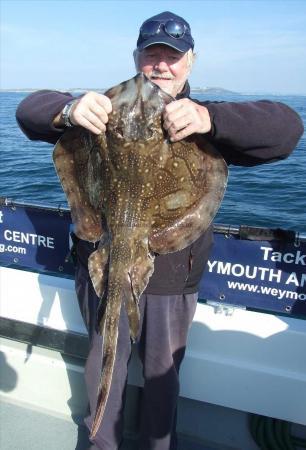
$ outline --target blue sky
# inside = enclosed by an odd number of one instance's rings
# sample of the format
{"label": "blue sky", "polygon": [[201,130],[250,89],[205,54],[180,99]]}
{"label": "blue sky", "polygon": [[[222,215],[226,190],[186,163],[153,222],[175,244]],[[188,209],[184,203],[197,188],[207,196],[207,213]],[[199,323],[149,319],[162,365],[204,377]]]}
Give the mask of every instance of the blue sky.
{"label": "blue sky", "polygon": [[191,25],[197,57],[190,80],[192,86],[218,86],[241,92],[254,92],[306,94],[306,1],[258,0],[254,1],[242,0],[155,1],[51,0],[1,0],[1,88],[106,88],[133,76],[135,72],[132,55],[141,23],[147,18],[164,10],[169,10],[184,17]]}

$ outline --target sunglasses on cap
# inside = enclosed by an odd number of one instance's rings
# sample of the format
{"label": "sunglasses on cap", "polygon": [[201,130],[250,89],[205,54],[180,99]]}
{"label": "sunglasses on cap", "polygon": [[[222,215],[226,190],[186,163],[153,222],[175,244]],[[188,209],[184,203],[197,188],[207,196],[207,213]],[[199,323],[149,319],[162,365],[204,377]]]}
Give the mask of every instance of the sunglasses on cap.
{"label": "sunglasses on cap", "polygon": [[151,20],[144,23],[140,30],[140,34],[143,39],[147,39],[156,35],[160,33],[162,27],[166,34],[171,37],[175,39],[180,39],[186,34],[191,35],[190,28],[183,23],[175,20],[170,20],[163,22]]}

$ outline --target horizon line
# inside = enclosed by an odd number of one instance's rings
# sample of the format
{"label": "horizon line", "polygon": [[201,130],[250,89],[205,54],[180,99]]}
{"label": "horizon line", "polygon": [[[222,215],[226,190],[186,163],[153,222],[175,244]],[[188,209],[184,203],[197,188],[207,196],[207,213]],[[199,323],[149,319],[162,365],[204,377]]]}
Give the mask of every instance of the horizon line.
{"label": "horizon line", "polygon": [[[258,90],[250,91],[252,90],[244,91],[233,91],[235,90],[219,87],[211,87],[209,86],[205,87],[201,87],[197,86],[193,87],[191,85],[190,90],[193,91],[203,91],[214,90],[218,90],[225,91],[222,93],[227,94],[225,93],[236,95],[261,95],[266,94],[270,95],[283,96],[289,95],[298,96],[306,96],[306,92],[283,92],[275,91],[277,92],[270,91]],[[33,92],[41,90],[46,90],[65,92],[77,92],[98,91],[102,91],[104,92],[110,88],[88,87],[84,88],[80,87],[61,88],[57,87],[49,88],[40,88],[24,87],[22,88],[0,88],[0,92]]]}

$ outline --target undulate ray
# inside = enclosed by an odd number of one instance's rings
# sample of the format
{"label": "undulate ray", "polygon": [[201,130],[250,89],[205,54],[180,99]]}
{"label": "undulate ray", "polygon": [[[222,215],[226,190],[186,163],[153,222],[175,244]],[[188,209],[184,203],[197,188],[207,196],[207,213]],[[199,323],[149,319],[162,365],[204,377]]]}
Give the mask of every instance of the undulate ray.
{"label": "undulate ray", "polygon": [[99,241],[98,249],[89,257],[89,273],[100,302],[98,314],[98,328],[103,337],[103,363],[99,388],[97,408],[90,438],[95,436],[102,420],[110,389],[116,354],[119,318],[122,304],[126,309],[129,319],[131,339],[136,339],[139,329],[139,300],[154,270],[154,255],[173,252],[183,249],[194,241],[206,230],[216,213],[223,197],[227,179],[227,167],[221,156],[202,137],[195,135],[184,141],[170,143],[162,126],[162,113],[166,104],[175,100],[149,81],[142,73],[114,87],[105,93],[111,100],[114,109],[110,115],[106,133],[99,136],[94,135],[82,128],[77,127],[67,130],[57,143],[54,152],[54,163],[70,206],[76,234],[79,238],[93,242]]}

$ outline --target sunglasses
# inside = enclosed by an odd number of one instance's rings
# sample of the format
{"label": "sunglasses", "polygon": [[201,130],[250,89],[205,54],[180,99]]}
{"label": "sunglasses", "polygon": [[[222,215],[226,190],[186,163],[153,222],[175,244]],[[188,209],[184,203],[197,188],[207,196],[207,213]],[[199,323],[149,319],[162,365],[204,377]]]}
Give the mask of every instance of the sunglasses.
{"label": "sunglasses", "polygon": [[157,21],[151,21],[145,22],[142,26],[140,30],[140,34],[144,40],[154,36],[159,33],[162,27],[166,34],[175,39],[180,39],[186,34],[191,34],[189,28],[184,24],[175,20],[169,20],[164,23]]}

